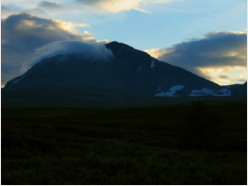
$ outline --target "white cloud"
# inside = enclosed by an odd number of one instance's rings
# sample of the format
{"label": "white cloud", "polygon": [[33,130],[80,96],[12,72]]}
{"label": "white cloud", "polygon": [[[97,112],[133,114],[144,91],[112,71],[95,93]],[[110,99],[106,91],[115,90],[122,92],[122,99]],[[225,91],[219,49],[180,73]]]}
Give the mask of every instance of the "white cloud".
{"label": "white cloud", "polygon": [[96,12],[94,13],[99,13],[103,14],[108,13],[116,13],[124,11],[128,11],[132,9],[133,9],[146,13],[148,13],[149,12],[145,10],[140,8],[140,4],[142,3],[142,0],[76,0],[75,2],[84,6],[88,6],[86,7],[91,8]]}
{"label": "white cloud", "polygon": [[159,4],[163,4],[175,2],[179,1],[183,1],[181,0],[144,0],[145,3]]}
{"label": "white cloud", "polygon": [[183,1],[181,0],[76,0],[77,3],[82,4],[94,9],[96,13],[103,13],[101,14],[110,13],[118,13],[124,11],[128,11],[132,9],[133,9],[146,13],[150,13],[150,12],[142,8],[141,9],[142,5],[157,4],[162,4],[174,2],[179,1]]}
{"label": "white cloud", "polygon": [[106,48],[104,44],[105,43],[99,42],[93,43],[89,43],[82,41],[72,41],[66,40],[68,41],[56,41],[48,44],[40,48],[36,49],[36,51],[33,58],[30,62],[29,64],[25,63],[22,68],[25,71],[29,68],[40,62],[42,59],[52,57],[61,54],[78,54],[80,57],[93,60],[97,60],[99,59],[103,60],[108,61],[113,55],[111,50]]}
{"label": "white cloud", "polygon": [[40,16],[44,16],[48,17],[47,13],[50,14],[59,14],[63,11],[68,11],[72,12],[76,10],[80,10],[82,12],[93,12],[99,14],[115,14],[120,12],[132,10],[136,10],[145,13],[151,13],[142,7],[147,7],[152,4],[163,4],[175,2],[183,0],[70,0],[54,0],[50,1],[42,0],[32,0],[34,1],[26,0],[21,1],[17,0],[2,0],[2,5],[9,7],[18,6],[19,11],[15,11],[15,13],[20,12],[25,12],[34,14]]}

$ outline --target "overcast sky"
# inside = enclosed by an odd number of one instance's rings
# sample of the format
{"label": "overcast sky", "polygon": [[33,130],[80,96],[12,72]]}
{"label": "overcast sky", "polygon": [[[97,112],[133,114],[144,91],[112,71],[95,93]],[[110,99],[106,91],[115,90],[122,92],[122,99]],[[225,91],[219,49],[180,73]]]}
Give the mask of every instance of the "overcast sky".
{"label": "overcast sky", "polygon": [[[1,82],[3,86],[10,80],[17,76],[22,75],[27,69],[27,64],[32,63],[32,59],[37,59],[37,51],[41,51],[52,46],[61,46],[61,42],[64,48],[69,48],[71,44],[75,44],[75,42],[63,42],[66,41],[81,41],[96,46],[96,44],[114,41],[125,43],[137,49],[145,51],[160,60],[183,68],[203,77],[222,85],[235,84],[239,84],[244,83],[247,79],[247,0],[190,0],[51,0],[47,1],[33,0],[1,0]],[[83,43],[79,45],[84,47],[91,46]],[[57,55],[57,50],[53,53]]]}

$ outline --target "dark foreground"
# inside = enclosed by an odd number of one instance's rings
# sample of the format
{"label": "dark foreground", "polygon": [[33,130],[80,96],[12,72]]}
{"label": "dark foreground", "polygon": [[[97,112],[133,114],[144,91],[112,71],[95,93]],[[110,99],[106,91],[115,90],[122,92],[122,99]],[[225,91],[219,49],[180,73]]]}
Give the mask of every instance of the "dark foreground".
{"label": "dark foreground", "polygon": [[[172,184],[222,184],[247,185],[247,102],[240,103],[230,102],[223,104],[207,105],[205,110],[198,105],[195,110],[191,105],[185,105],[139,108],[105,109],[53,108],[2,108],[2,131],[1,135],[2,143],[1,166],[2,170],[1,175],[2,184],[72,184],[148,184],[161,184],[165,185]],[[198,115],[204,118],[199,122],[204,124],[199,128],[194,124],[192,129],[191,123],[197,122]],[[211,137],[207,140],[201,138],[202,131],[208,131],[207,135]],[[206,122],[215,124],[206,126]],[[201,141],[201,146],[194,145]]]}
{"label": "dark foreground", "polygon": [[221,97],[217,96],[204,96],[168,97],[143,96],[131,94],[131,93],[125,90],[107,88],[105,87],[92,87],[88,86],[86,87],[76,88],[71,85],[72,87],[65,86],[55,87],[35,88],[25,89],[11,90],[7,90],[1,89],[1,106],[10,108],[28,108],[38,107],[61,108],[127,108],[148,107],[152,107],[168,105],[182,104],[186,104],[190,103],[194,101],[202,101],[207,102],[210,104],[223,104],[231,102],[242,103],[247,103],[247,96],[225,96]]}

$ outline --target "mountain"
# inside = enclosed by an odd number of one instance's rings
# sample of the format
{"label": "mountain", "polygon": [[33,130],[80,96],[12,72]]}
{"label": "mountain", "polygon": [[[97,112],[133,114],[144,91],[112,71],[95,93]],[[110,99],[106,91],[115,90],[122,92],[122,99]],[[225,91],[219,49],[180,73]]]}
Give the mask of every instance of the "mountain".
{"label": "mountain", "polygon": [[[57,93],[53,95],[55,98],[65,94],[68,97],[74,96],[75,100],[80,97],[86,99],[99,100],[105,97],[123,99],[132,96],[172,97],[219,96],[230,96],[235,88],[222,87],[212,82],[183,69],[158,60],[152,57],[146,53],[135,49],[125,44],[116,42],[112,42],[104,45],[113,52],[113,56],[107,61],[99,59],[97,60],[84,59],[81,55],[75,54],[63,55],[63,54],[44,59],[36,64],[25,73],[23,75],[10,80],[2,90],[2,102],[5,98],[11,101],[10,92],[18,98],[18,92],[22,92],[23,96],[25,97],[23,92],[27,91],[36,90],[35,94],[39,95],[45,92],[51,97],[49,91],[53,90]],[[242,92],[238,95],[244,95],[245,92]]]}
{"label": "mountain", "polygon": [[231,91],[232,92],[232,96],[246,96],[247,94],[247,82],[243,83],[245,84],[239,85],[241,84],[236,84],[227,86],[223,86],[223,88],[225,88]]}

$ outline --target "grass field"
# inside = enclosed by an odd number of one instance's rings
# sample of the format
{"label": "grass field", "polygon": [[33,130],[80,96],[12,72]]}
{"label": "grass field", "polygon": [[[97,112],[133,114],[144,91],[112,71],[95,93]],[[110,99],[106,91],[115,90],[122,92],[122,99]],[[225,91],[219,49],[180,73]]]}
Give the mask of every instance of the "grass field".
{"label": "grass field", "polygon": [[[247,184],[247,103],[227,103],[220,105],[216,104],[206,105],[207,111],[202,114],[203,119],[213,115],[218,115],[218,141],[214,142],[212,149],[210,144],[204,149],[198,147],[190,148],[182,142],[186,141],[183,128],[187,127],[188,116],[192,116],[192,105],[177,105],[143,108],[95,109],[65,108],[2,108],[2,124],[1,128],[2,152],[1,172],[2,184],[126,184],[236,184]],[[192,136],[200,131],[191,130]]]}

